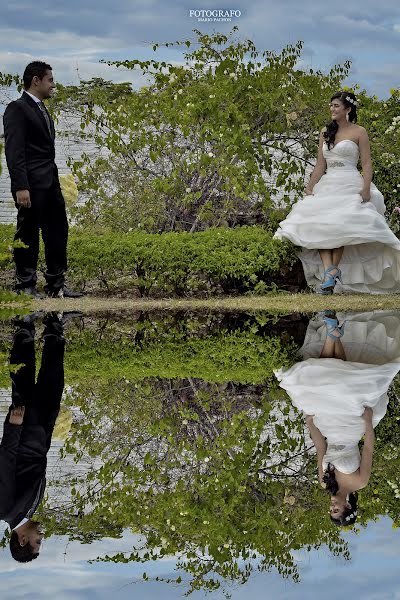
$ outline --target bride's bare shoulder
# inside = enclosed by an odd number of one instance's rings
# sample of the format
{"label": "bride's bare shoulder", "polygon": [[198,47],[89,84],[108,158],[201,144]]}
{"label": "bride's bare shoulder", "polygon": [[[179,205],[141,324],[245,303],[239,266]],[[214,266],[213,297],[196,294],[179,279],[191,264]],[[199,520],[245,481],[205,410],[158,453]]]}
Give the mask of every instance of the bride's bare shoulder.
{"label": "bride's bare shoulder", "polygon": [[359,125],[353,124],[352,129],[353,132],[360,138],[360,137],[368,135],[367,132],[367,131],[364,127]]}

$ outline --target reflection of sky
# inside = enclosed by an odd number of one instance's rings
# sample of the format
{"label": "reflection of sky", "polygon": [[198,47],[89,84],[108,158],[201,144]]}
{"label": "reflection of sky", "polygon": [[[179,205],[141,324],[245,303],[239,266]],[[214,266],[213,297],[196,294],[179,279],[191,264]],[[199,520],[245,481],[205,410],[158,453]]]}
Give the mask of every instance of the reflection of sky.
{"label": "reflection of sky", "polygon": [[[128,532],[122,540],[107,539],[88,545],[82,545],[77,542],[68,543],[66,538],[54,537],[44,541],[42,556],[28,565],[19,565],[12,560],[7,549],[1,551],[0,582],[0,596],[2,600],[19,600],[28,596],[30,600],[45,600],[56,597],[60,600],[106,599],[123,600],[134,597],[143,600],[151,600],[162,593],[163,600],[182,599],[186,587],[156,582],[142,582],[143,570],[151,577],[177,577],[177,573],[173,571],[175,560],[167,559],[143,565],[97,563],[89,565],[86,561],[107,553],[129,550],[137,537]],[[379,522],[371,524],[357,536],[350,532],[344,536],[349,541],[352,561],[333,557],[326,548],[317,551],[295,553],[299,563],[302,582],[298,585],[284,580],[276,573],[253,573],[248,583],[243,586],[227,586],[234,600],[246,596],[249,600],[274,599],[285,600],[309,598],[333,600],[344,595],[357,599],[372,600],[400,599],[400,574],[399,570],[400,538],[399,530],[392,530],[390,518],[382,518]],[[193,600],[206,597],[206,593],[202,591],[192,594]],[[221,592],[207,596],[211,600],[223,597]]]}

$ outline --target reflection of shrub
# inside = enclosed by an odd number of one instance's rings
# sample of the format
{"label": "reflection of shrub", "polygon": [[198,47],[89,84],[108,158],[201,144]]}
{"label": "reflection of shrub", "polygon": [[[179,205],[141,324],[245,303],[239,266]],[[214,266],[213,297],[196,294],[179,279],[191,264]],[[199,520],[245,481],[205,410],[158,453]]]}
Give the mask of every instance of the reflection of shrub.
{"label": "reflection of shrub", "polygon": [[260,315],[259,320],[250,317],[238,328],[231,330],[224,324],[218,328],[212,318],[197,319],[186,314],[186,328],[170,315],[160,319],[153,318],[130,325],[132,329],[130,336],[122,336],[116,332],[112,326],[98,330],[87,327],[81,332],[74,334],[69,340],[65,363],[66,378],[69,383],[87,383],[90,387],[107,382],[120,380],[141,381],[149,377],[166,378],[196,378],[211,382],[263,383],[268,380],[275,381],[273,369],[292,365],[297,356],[297,346],[291,338],[282,340],[264,315]]}

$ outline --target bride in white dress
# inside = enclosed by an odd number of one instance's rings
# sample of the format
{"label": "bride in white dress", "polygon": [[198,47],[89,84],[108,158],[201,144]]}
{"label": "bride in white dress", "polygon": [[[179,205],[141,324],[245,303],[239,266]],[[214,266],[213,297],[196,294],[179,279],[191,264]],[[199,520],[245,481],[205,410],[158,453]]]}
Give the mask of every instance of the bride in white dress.
{"label": "bride in white dress", "polygon": [[[338,92],[332,96],[330,105],[332,121],[320,133],[318,159],[305,191],[305,196],[295,204],[286,219],[280,223],[273,238],[290,240],[302,249],[299,254],[308,285],[317,288],[317,293],[330,294],[334,292],[351,293],[400,293],[400,241],[390,229],[384,216],[385,206],[382,194],[372,182],[372,168],[368,135],[365,129],[355,124],[357,120],[357,98],[350,92]],[[360,156],[363,173],[363,177],[357,169]]]}
{"label": "bride in white dress", "polygon": [[[319,481],[326,484],[331,496],[330,518],[338,525],[350,525],[356,520],[356,500],[354,492],[367,485],[371,472],[374,437],[374,429],[386,412],[388,401],[387,390],[400,368],[400,311],[378,311],[373,313],[352,314],[339,326],[340,315],[310,321],[303,346],[300,351],[304,360],[287,369],[279,369],[274,372],[282,388],[286,390],[293,404],[306,415],[306,421],[317,452]],[[360,456],[358,444],[364,434],[363,452]]]}

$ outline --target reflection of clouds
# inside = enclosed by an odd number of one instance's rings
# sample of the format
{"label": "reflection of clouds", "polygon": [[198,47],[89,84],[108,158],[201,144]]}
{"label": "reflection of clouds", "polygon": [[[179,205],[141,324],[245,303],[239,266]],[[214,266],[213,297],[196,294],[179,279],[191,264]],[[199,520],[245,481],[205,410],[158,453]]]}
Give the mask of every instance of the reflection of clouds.
{"label": "reflection of clouds", "polygon": [[[151,577],[162,576],[160,577],[178,576],[173,571],[175,564],[175,558],[165,558],[153,563],[144,564],[132,563],[127,564],[99,563],[89,564],[85,561],[107,554],[124,551],[131,551],[134,544],[139,542],[140,538],[126,530],[123,538],[117,539],[108,538],[89,544],[83,545],[78,542],[68,542],[66,537],[56,536],[44,541],[42,553],[38,559],[26,565],[18,565],[11,557],[7,548],[0,552],[0,596],[2,600],[19,600],[26,597],[28,583],[30,600],[45,600],[56,597],[60,600],[82,599],[91,598],[98,600],[109,600],[111,596],[119,600],[132,597],[132,592],[139,592],[141,598],[154,598],[156,595],[147,595],[152,586],[143,581],[142,575],[145,570]],[[164,598],[168,598],[168,589],[166,589],[167,594],[163,594]],[[141,582],[139,587],[133,585]],[[157,585],[158,592],[161,584]],[[177,593],[171,588],[172,593]]]}
{"label": "reflection of clouds", "polygon": [[[376,555],[376,560],[380,562],[380,558],[383,565],[390,559],[398,560],[400,553],[400,534],[398,529],[392,529],[392,520],[388,517],[382,517],[378,522],[373,524],[365,533],[366,537],[370,536],[372,538],[369,542],[373,546],[372,550]],[[360,555],[368,552],[368,546],[361,546],[358,548]]]}
{"label": "reflection of clouds", "polygon": [[[164,600],[181,600],[186,589],[184,584],[177,586],[161,583],[141,581],[144,570],[151,577],[175,577],[179,574],[174,570],[175,559],[171,558],[143,564],[121,564],[97,563],[90,565],[82,561],[102,554],[130,549],[139,537],[127,531],[121,540],[107,539],[83,546],[77,542],[70,542],[66,558],[64,554],[67,542],[65,537],[55,537],[47,540],[43,556],[28,565],[18,566],[4,550],[0,560],[0,597],[4,600],[21,600],[26,597],[27,583],[30,587],[29,599],[34,600],[45,600],[56,597],[61,600],[82,599],[108,600],[113,597],[117,600],[131,599],[133,595],[143,600],[152,600],[161,593]],[[352,531],[342,533],[348,543],[352,559],[347,561],[333,557],[325,547],[311,552],[294,551],[293,554],[300,567],[301,583],[296,585],[274,573],[254,573],[244,587],[235,584],[231,589],[233,600],[241,600],[245,594],[252,600],[266,600],[265,586],[268,585],[268,598],[278,598],[282,600],[299,600],[304,598],[334,600],[341,595],[368,600],[400,600],[400,575],[398,569],[398,557],[400,553],[400,538],[398,532],[391,527],[392,520],[384,516],[377,522],[372,522],[356,536]],[[201,591],[191,596],[192,600],[197,600],[206,596]],[[212,600],[223,599],[222,593],[213,593]],[[187,581],[188,575],[181,573],[183,580]]]}
{"label": "reflection of clouds", "polygon": [[[125,580],[121,579],[121,575],[113,578],[111,574],[94,573],[89,575],[84,571],[67,569],[63,571],[58,571],[47,570],[46,577],[41,577],[36,573],[29,572],[29,584],[30,588],[29,599],[34,600],[44,600],[56,597],[59,600],[82,600],[87,598],[106,599],[118,594],[118,599],[127,598],[132,594],[132,587],[127,576]],[[27,578],[22,573],[14,574],[10,580],[3,586],[0,581],[0,591],[3,600],[18,600],[27,597]],[[122,590],[118,589],[125,583],[127,587]],[[41,589],[35,593],[34,589]]]}
{"label": "reflection of clouds", "polygon": [[[392,600],[400,598],[400,574],[398,570],[398,559],[400,552],[400,537],[397,531],[392,529],[392,522],[390,518],[382,517],[377,523],[371,522],[366,529],[361,529],[360,534],[356,536],[353,532],[342,532],[342,536],[349,545],[351,561],[332,557],[326,548],[310,552],[297,551],[293,554],[298,562],[301,579],[300,585],[280,581],[277,575],[271,576],[268,581],[269,591],[269,597],[284,600],[299,600],[305,598],[315,599],[334,600],[341,596],[360,598],[364,600]],[[259,597],[252,594],[252,582],[250,582],[246,594],[253,599]]]}
{"label": "reflection of clouds", "polygon": [[[178,573],[173,571],[175,560],[170,559],[144,564],[119,564],[97,563],[90,565],[81,561],[102,553],[125,550],[131,547],[139,538],[127,531],[122,540],[106,539],[85,547],[76,542],[70,542],[64,563],[66,539],[61,537],[48,540],[44,549],[47,556],[21,568],[6,556],[1,556],[0,585],[1,600],[19,600],[26,597],[26,586],[29,578],[30,590],[40,589],[40,593],[30,593],[31,600],[45,600],[56,597],[62,600],[81,600],[85,599],[108,600],[111,596],[119,600],[131,599],[133,594],[142,600],[152,600],[162,592],[163,600],[181,600],[186,587],[152,582],[142,582],[142,574],[145,570],[150,577],[176,577]],[[394,591],[400,586],[397,561],[400,549],[399,536],[391,528],[391,520],[383,517],[379,522],[370,524],[367,530],[362,529],[358,537],[348,531],[343,535],[349,543],[352,561],[334,559],[326,548],[309,553],[297,551],[293,554],[299,562],[302,582],[297,584],[282,580],[276,573],[255,573],[244,587],[235,585],[231,588],[233,600],[241,600],[244,591],[251,600],[265,600],[265,585],[269,585],[269,597],[285,600],[299,600],[303,598],[335,600],[340,593],[368,600],[400,599],[400,594]],[[204,591],[191,595],[193,600],[204,598]],[[223,599],[222,594],[215,593],[212,600]],[[187,582],[187,575],[181,573],[183,579]],[[335,586],[331,584],[335,576]]]}
{"label": "reflection of clouds", "polygon": [[[67,536],[54,536],[44,539],[41,555],[32,565],[36,562],[38,568],[49,567],[56,567],[64,563],[70,564],[82,561],[93,560],[100,556],[117,552],[131,551],[133,546],[139,544],[142,538],[136,534],[132,534],[129,530],[125,530],[122,538],[118,539],[110,538],[106,538],[96,541],[91,544],[82,544],[77,541],[68,542]],[[1,562],[2,566],[8,563],[12,568],[16,564],[11,557],[8,548],[0,550]],[[3,531],[5,531],[4,522],[1,522]]]}
{"label": "reflection of clouds", "polygon": [[[136,579],[129,571],[129,566],[121,564],[117,574],[114,570],[107,573],[94,573],[89,576],[85,573],[78,571],[68,571],[57,573],[48,571],[44,580],[38,581],[34,574],[29,574],[29,600],[72,600],[109,600],[113,598],[117,600],[131,600],[135,598],[142,600],[154,600],[162,592],[163,600],[182,599],[182,588],[155,582],[144,582],[141,576]],[[0,590],[2,600],[21,600],[27,598],[27,579],[20,575],[14,575],[3,590],[0,582]],[[162,573],[163,577],[175,576],[171,571]],[[202,593],[193,595],[193,600],[204,597]]]}

